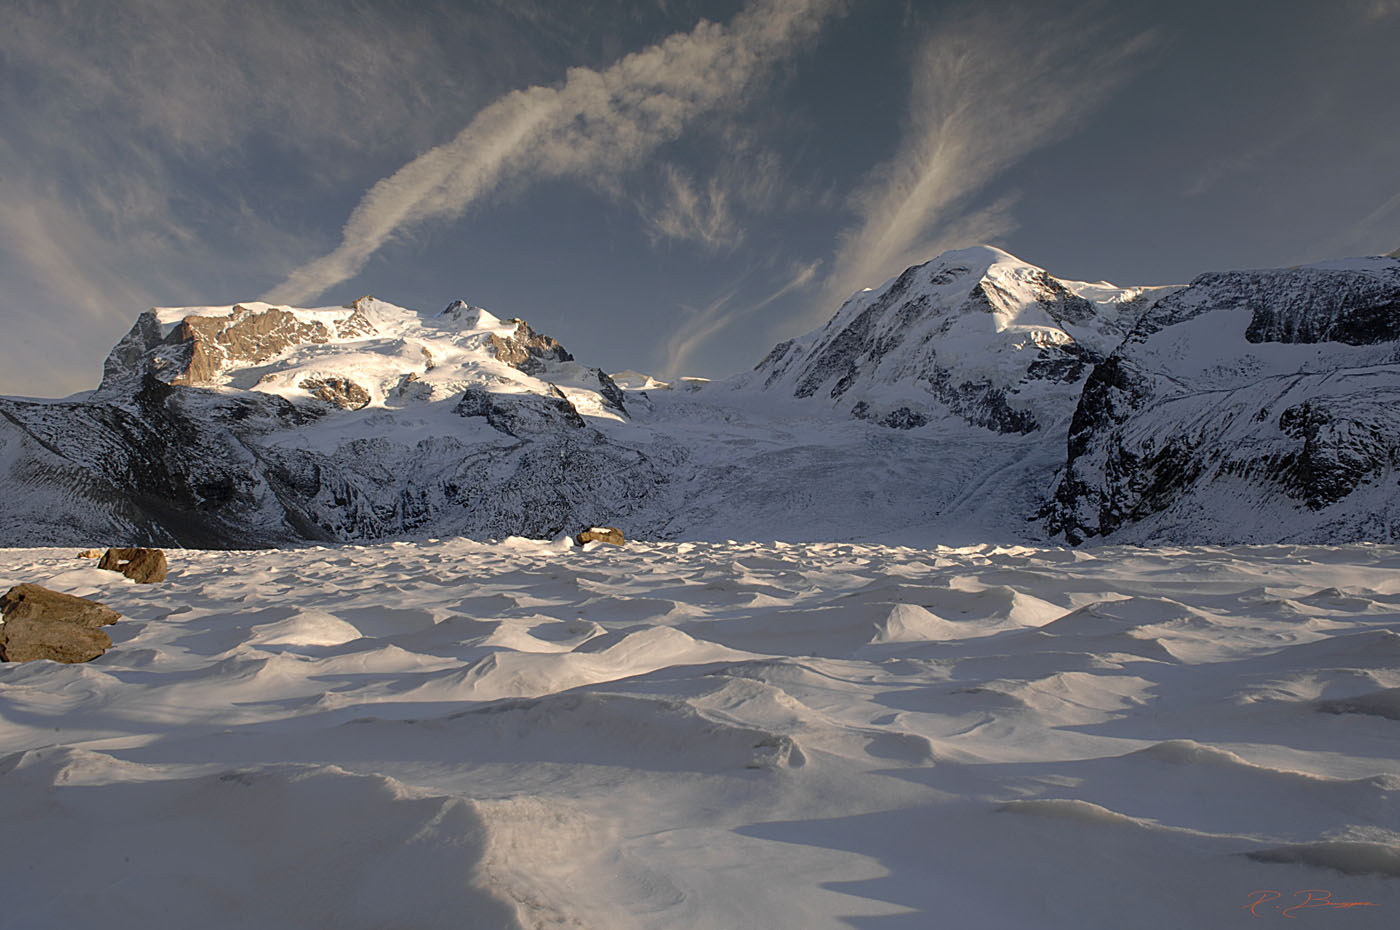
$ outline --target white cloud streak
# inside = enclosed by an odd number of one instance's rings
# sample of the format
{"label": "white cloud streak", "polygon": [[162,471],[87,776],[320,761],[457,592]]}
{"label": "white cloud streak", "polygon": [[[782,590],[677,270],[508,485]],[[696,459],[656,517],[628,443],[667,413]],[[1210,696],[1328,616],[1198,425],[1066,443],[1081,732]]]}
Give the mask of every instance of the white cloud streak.
{"label": "white cloud streak", "polygon": [[801,43],[815,35],[824,19],[839,8],[842,0],[755,0],[726,26],[702,21],[688,33],[676,33],[656,45],[626,56],[605,70],[571,69],[562,87],[533,87],[511,93],[484,108],[454,139],[429,151],[371,187],[344,225],[341,244],[328,254],[297,269],[267,295],[269,299],[302,304],[358,273],[375,253],[396,235],[429,221],[456,218],[504,182],[573,176],[587,179],[616,177],[664,144],[679,137],[696,117],[741,101],[755,82]]}
{"label": "white cloud streak", "polygon": [[667,343],[667,357],[663,374],[669,377],[675,377],[685,373],[685,367],[696,350],[719,332],[739,320],[757,313],[782,298],[809,285],[816,277],[822,262],[795,265],[788,280],[779,288],[755,304],[728,309],[738,291],[732,290],[705,307],[693,310]]}
{"label": "white cloud streak", "polygon": [[1152,41],[1148,34],[1114,42],[1090,22],[1062,22],[1052,27],[1024,15],[984,13],[939,27],[925,43],[915,62],[909,114],[903,140],[895,156],[873,172],[852,200],[860,220],[844,234],[824,290],[831,307],[862,287],[874,286],[945,248],[994,239],[1015,228],[1006,198],[980,210],[969,207],[973,196],[1000,174],[1034,150],[1067,135],[1129,75],[1131,61]]}

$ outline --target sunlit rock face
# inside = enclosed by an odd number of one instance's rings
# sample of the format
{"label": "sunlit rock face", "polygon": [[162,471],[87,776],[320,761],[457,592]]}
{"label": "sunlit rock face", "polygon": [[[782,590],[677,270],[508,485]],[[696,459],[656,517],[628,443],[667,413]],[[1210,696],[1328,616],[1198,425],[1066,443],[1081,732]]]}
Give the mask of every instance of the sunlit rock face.
{"label": "sunlit rock face", "polygon": [[273,357],[290,347],[305,344],[325,344],[331,337],[325,325],[319,322],[302,322],[289,312],[277,309],[255,312],[237,306],[229,318],[186,317],[169,337],[170,343],[184,350],[189,362],[168,381],[173,384],[198,385],[210,383],[218,372],[237,364],[257,364]]}
{"label": "sunlit rock face", "polygon": [[344,409],[361,409],[370,402],[371,396],[366,389],[348,378],[309,378],[300,382],[299,386],[325,402]]}
{"label": "sunlit rock face", "polygon": [[490,337],[490,342],[496,358],[528,374],[534,374],[545,370],[547,361],[569,362],[575,360],[556,339],[536,332],[523,320],[512,320],[516,325],[515,331],[504,337],[493,333]]}
{"label": "sunlit rock face", "polygon": [[103,388],[117,389],[150,373],[166,383],[185,386],[208,386],[218,383],[220,375],[233,369],[262,364],[298,346],[353,340],[376,333],[363,309],[373,298],[361,298],[338,314],[322,312],[314,319],[286,308],[263,305],[235,305],[223,313],[191,312],[172,322],[172,311],[152,310],[142,314],[126,337],[113,349],[104,367]]}

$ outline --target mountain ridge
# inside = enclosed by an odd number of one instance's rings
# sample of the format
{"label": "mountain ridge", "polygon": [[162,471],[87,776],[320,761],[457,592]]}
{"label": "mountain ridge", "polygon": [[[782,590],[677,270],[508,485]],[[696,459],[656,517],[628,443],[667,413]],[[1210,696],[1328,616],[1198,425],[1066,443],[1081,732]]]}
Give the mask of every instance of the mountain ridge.
{"label": "mountain ridge", "polygon": [[442,536],[549,536],[587,524],[612,524],[641,537],[690,538],[1198,542],[1400,539],[1396,484],[1400,423],[1387,411],[1400,392],[1400,261],[1377,257],[1253,272],[1212,272],[1180,287],[1130,288],[1060,279],[997,248],[982,246],[942,254],[846,301],[823,327],[775,346],[752,371],[718,383],[686,378],[672,385],[629,371],[614,378],[575,359],[557,339],[459,300],[430,315],[365,296],[343,307],[295,308],[260,303],[153,309],[140,316],[104,362],[102,383],[90,396],[51,402],[0,398],[0,532],[14,544],[121,541],[195,545],[248,546]]}

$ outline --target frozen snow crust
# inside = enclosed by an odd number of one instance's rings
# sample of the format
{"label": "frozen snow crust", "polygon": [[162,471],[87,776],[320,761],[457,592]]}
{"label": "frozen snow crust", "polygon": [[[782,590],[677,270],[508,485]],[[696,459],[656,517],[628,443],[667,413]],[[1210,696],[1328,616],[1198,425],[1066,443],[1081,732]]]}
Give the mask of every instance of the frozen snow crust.
{"label": "frozen snow crust", "polygon": [[[454,540],[248,552],[171,551],[169,580],[148,586],[75,562],[72,550],[0,550],[0,587],[27,581],[102,600],[121,612],[111,651],[87,665],[0,664],[0,850],[6,930],[67,927],[508,928],[832,930],[853,927],[1222,928],[1289,917],[1365,929],[1394,927],[1400,869],[1400,788],[1394,727],[1400,710],[1400,551],[1391,546],[1187,548],[900,548],[858,544],[652,543],[580,548],[558,542]],[[1309,888],[1356,907],[1283,914]]]}

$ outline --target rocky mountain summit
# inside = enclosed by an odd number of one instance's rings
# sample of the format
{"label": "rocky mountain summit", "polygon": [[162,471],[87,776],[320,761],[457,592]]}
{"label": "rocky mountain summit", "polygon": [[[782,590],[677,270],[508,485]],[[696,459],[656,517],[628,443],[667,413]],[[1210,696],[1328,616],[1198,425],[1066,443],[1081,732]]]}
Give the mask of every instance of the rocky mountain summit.
{"label": "rocky mountain summit", "polygon": [[550,536],[605,524],[638,538],[877,539],[925,544],[982,540],[1185,542],[1399,539],[1400,260],[1379,257],[1273,271],[1207,273],[1185,287],[1129,288],[1059,279],[996,248],[978,247],[943,254],[847,301],[824,327],[774,347],[753,371],[721,383],[686,378],[672,384],[630,371],[616,377],[579,362],[554,338],[460,301],[430,315],[365,296],[347,306],[305,309],[264,304],[156,309],[143,313],[107,358],[100,386],[88,397],[52,402],[0,398],[0,531],[10,545],[111,542],[219,547],[446,536]]}
{"label": "rocky mountain summit", "polygon": [[460,301],[429,317],[366,296],[343,308],[302,309],[253,304],[147,310],[109,355],[100,387],[85,401],[53,403],[0,400],[0,435],[19,460],[7,478],[17,494],[2,516],[11,538],[67,540],[111,538],[205,546],[262,545],[309,540],[374,539],[415,533],[548,534],[579,521],[596,522],[629,509],[613,495],[635,496],[634,483],[652,480],[637,453],[610,445],[586,420],[626,419],[623,393],[604,372],[577,364],[559,343],[518,320],[504,321]]}

